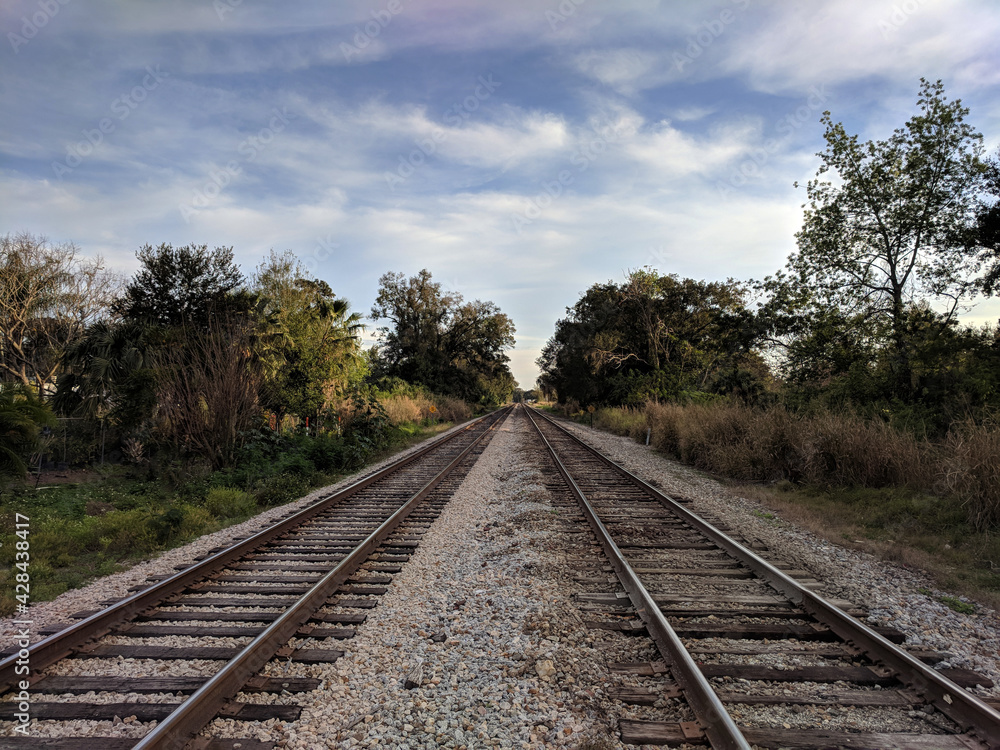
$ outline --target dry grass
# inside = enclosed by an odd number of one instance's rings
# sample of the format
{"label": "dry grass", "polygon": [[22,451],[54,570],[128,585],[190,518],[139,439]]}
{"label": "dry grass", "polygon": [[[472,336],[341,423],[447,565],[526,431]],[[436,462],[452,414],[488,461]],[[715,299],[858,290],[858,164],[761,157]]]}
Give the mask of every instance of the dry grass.
{"label": "dry grass", "polygon": [[395,394],[382,399],[381,403],[390,422],[397,426],[406,423],[418,423],[424,420],[438,420],[457,423],[471,418],[472,410],[465,402],[459,399],[435,395],[431,397],[423,395],[412,396],[408,395]]}
{"label": "dry grass", "polygon": [[1000,432],[970,425],[963,425],[949,433],[943,448],[944,455],[939,470],[943,489],[961,501],[974,524],[981,529],[1000,528]]}
{"label": "dry grass", "polygon": [[[654,447],[702,469],[736,479],[769,481],[788,480],[809,485],[876,488],[903,487],[944,495],[960,501],[975,529],[983,531],[1000,527],[1000,432],[984,426],[960,425],[939,445],[897,430],[888,424],[851,415],[821,414],[802,418],[781,408],[762,410],[735,404],[694,405],[648,404],[644,413]],[[621,410],[623,420],[630,414]]]}

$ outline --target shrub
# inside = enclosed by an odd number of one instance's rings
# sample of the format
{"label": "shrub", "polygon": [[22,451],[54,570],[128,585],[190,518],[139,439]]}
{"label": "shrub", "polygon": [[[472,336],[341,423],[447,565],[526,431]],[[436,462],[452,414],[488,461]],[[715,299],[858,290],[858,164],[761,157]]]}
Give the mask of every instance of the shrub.
{"label": "shrub", "polygon": [[302,478],[288,475],[276,475],[259,480],[253,490],[252,494],[257,504],[262,507],[269,507],[283,504],[306,494],[309,485]]}
{"label": "shrub", "polygon": [[625,436],[644,441],[647,426],[646,421],[646,416],[642,410],[631,408],[601,408],[594,413],[594,425],[615,434]]}
{"label": "shrub", "polygon": [[315,470],[326,472],[338,471],[343,465],[344,442],[341,437],[333,434],[323,434],[307,440],[303,447],[303,454],[312,464]]}
{"label": "shrub", "polygon": [[279,474],[286,474],[306,478],[310,477],[316,473],[316,468],[312,461],[307,458],[303,455],[297,453],[284,456],[277,464],[276,469]]}
{"label": "shrub", "polygon": [[460,399],[444,396],[434,396],[435,404],[438,411],[438,417],[445,421],[457,423],[465,421],[472,417],[472,410],[467,402]]}
{"label": "shrub", "polygon": [[945,490],[954,495],[965,507],[971,523],[979,530],[984,531],[1000,527],[1000,431],[988,427],[965,424],[954,429],[947,435],[939,465],[938,472]]}
{"label": "shrub", "polygon": [[[177,531],[179,537],[185,539],[199,536],[214,529],[217,525],[215,521],[217,517],[206,507],[182,505],[183,517]],[[247,513],[242,515],[248,515],[256,509],[252,496],[247,495],[250,507]]]}
{"label": "shrub", "polygon": [[251,515],[256,509],[256,503],[253,496],[241,490],[227,487],[217,487],[209,490],[205,498],[204,507],[211,516],[220,519],[228,519]]}
{"label": "shrub", "polygon": [[[88,519],[91,525],[91,537],[89,549],[102,551],[120,560],[130,555],[151,552],[159,546],[160,542],[158,537],[169,532],[174,518],[166,518],[164,513],[154,524],[147,511],[136,509],[134,510],[112,512]],[[180,517],[177,521],[179,526]]]}

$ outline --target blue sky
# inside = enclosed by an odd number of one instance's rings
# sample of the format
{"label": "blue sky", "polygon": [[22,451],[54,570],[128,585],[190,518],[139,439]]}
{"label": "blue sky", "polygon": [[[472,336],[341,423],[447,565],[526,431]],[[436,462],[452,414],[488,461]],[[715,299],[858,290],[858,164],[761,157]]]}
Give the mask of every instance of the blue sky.
{"label": "blue sky", "polygon": [[[148,1],[8,0],[0,15],[0,232],[28,231],[102,255],[114,266],[132,272],[135,251],[145,243],[229,245],[248,274],[270,250],[291,250],[361,313],[368,314],[383,272],[430,270],[438,282],[470,299],[490,299],[514,319],[518,332],[511,367],[522,386],[531,387],[537,374],[534,360],[558,319],[591,283],[622,280],[627,270],[645,266],[698,279],[760,278],[783,266],[801,221],[804,190],[792,187],[816,174],[825,108],[864,138],[884,138],[914,111],[920,76],[944,80],[949,98],[961,98],[992,153],[1000,141],[1000,11],[994,0],[862,0],[685,2],[662,0],[385,0],[282,4],[251,0]],[[997,321],[1000,302],[980,303],[967,319]]]}

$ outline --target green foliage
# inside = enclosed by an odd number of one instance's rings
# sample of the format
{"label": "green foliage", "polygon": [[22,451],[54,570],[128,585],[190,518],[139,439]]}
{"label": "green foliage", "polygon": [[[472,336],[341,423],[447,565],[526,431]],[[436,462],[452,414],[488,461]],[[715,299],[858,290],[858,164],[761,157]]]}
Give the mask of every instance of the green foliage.
{"label": "green foliage", "polygon": [[256,510],[256,503],[254,497],[248,493],[238,489],[226,487],[215,487],[209,490],[205,498],[205,510],[216,518],[224,520],[249,516]]}
{"label": "green foliage", "polygon": [[83,335],[68,346],[64,356],[53,405],[61,414],[98,420],[107,418],[113,427],[129,431],[151,418],[156,405],[155,354],[156,346],[162,342],[164,335],[162,330],[145,323],[128,321],[117,323],[100,321],[87,328]]}
{"label": "green foliage", "polygon": [[56,422],[51,412],[30,389],[20,384],[0,383],[0,477],[22,477],[27,470],[27,460],[30,455],[39,446],[38,437],[41,426],[52,426]]}
{"label": "green foliage", "polygon": [[945,605],[957,613],[970,615],[976,613],[976,608],[974,604],[962,600],[955,597],[945,595],[938,598],[939,602]]}
{"label": "green foliage", "polygon": [[978,216],[987,165],[981,160],[982,138],[965,120],[968,110],[944,97],[943,84],[922,80],[917,114],[885,140],[861,143],[827,112],[823,117],[826,145],[817,177],[806,185],[808,203],[802,230],[797,234],[798,251],[789,258],[787,270],[765,281],[764,288],[771,296],[760,317],[773,338],[787,345],[791,379],[825,385],[825,378],[835,377],[858,401],[873,398],[897,398],[909,404],[923,399],[925,388],[935,388],[920,367],[942,340],[955,339],[954,317],[982,284],[975,278],[984,260]]}
{"label": "green foliage", "polygon": [[509,400],[516,384],[508,366],[509,358],[505,352],[515,345],[513,321],[492,302],[464,302],[460,294],[443,292],[440,284],[433,281],[427,269],[408,279],[402,273],[387,273],[381,277],[379,294],[370,316],[376,320],[389,320],[389,325],[380,328],[384,343],[373,354],[373,378],[396,377],[425,386],[435,392],[456,397],[475,404],[496,405]]}
{"label": "green foliage", "polygon": [[126,287],[123,297],[114,304],[115,311],[127,320],[168,327],[185,324],[199,326],[207,325],[211,314],[233,308],[234,295],[243,285],[244,279],[234,262],[232,248],[217,247],[211,252],[206,245],[190,245],[177,248],[165,243],[156,248],[146,244],[136,253],[141,267]]}
{"label": "green foliage", "polygon": [[275,356],[281,365],[269,371],[265,388],[265,407],[279,415],[292,414],[301,417],[318,415],[334,398],[342,397],[350,387],[359,383],[366,372],[366,364],[360,350],[360,334],[364,328],[359,314],[350,312],[347,301],[336,297],[326,281],[308,278],[306,270],[290,251],[280,256],[273,252],[259,268],[254,281],[254,289],[266,300],[265,315],[272,317],[277,331]]}
{"label": "green foliage", "polygon": [[561,403],[573,400],[583,404],[602,404],[641,407],[647,400],[676,399],[687,393],[712,392],[730,393],[748,401],[758,401],[765,389],[768,370],[753,350],[756,334],[753,315],[746,309],[745,290],[737,282],[712,283],[659,275],[647,268],[630,273],[624,284],[594,284],[558,324],[537,362],[542,372],[539,382],[541,390],[556,393]]}

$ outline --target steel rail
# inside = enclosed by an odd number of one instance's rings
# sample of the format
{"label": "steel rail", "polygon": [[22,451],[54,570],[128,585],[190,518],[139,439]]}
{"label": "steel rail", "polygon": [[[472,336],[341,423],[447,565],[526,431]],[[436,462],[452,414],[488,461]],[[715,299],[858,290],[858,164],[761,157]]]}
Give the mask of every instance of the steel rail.
{"label": "steel rail", "polygon": [[803,586],[774,566],[656,488],[606,457],[560,425],[548,415],[535,411],[544,419],[615,471],[640,486],[660,503],[697,529],[750,569],[764,581],[826,626],[837,635],[863,652],[869,659],[890,669],[903,683],[954,721],[965,731],[971,731],[992,748],[1000,748],[1000,713],[944,676],[907,653],[858,620]]}
{"label": "steel rail", "polygon": [[670,665],[672,674],[680,686],[714,750],[752,750],[750,746],[674,630],[634,571],[598,516],[592,504],[574,480],[563,462],[532,416],[533,410],[525,407],[525,412],[548,451],[557,469],[581,507],[636,611],[646,625],[649,634]]}
{"label": "steel rail", "polygon": [[[31,645],[27,650],[33,675],[37,675],[40,670],[75,652],[84,644],[108,634],[115,627],[159,605],[197,581],[220,569],[266,543],[380,480],[395,473],[498,413],[494,412],[469,422],[463,427],[440,436],[416,451],[380,469],[236,544],[209,556],[203,560],[76,623]],[[0,693],[6,692],[24,678],[15,673],[19,660],[23,665],[24,649],[0,660]]]}
{"label": "steel rail", "polygon": [[462,461],[493,429],[500,420],[499,416],[467,447],[408,500],[293,605],[164,720],[134,746],[134,750],[181,750],[216,716],[222,706],[242,688],[313,615],[400,524]]}

